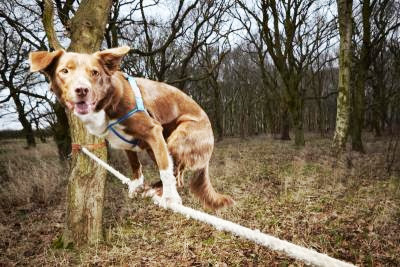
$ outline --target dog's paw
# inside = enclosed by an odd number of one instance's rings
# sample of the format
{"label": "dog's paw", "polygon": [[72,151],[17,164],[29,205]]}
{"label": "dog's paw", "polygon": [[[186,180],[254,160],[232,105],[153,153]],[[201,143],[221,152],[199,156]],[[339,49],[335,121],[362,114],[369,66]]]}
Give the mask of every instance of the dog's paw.
{"label": "dog's paw", "polygon": [[144,179],[143,174],[139,179],[133,180],[131,180],[128,184],[128,194],[129,198],[133,198],[137,193],[143,186]]}
{"label": "dog's paw", "polygon": [[163,194],[160,198],[158,195],[154,195],[153,198],[154,202],[158,205],[164,208],[166,208],[171,204],[182,204],[182,202],[181,198],[177,192],[173,194],[167,194],[169,195]]}

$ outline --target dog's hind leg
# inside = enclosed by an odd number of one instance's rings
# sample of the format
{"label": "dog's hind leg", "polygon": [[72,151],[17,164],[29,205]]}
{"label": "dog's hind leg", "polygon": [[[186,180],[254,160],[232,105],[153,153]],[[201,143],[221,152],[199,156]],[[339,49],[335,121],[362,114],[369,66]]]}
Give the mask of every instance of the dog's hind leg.
{"label": "dog's hind leg", "polygon": [[[206,208],[216,209],[231,205],[235,202],[228,196],[217,193],[214,189],[210,181],[208,169],[209,167],[209,163],[212,153],[214,144],[214,140],[210,122],[207,119],[202,121],[186,121],[181,123],[171,134],[167,140],[168,148],[174,160],[175,166],[185,166],[186,169],[194,170],[194,175],[190,182],[190,188],[192,192],[202,203]],[[183,181],[183,174],[179,170],[180,177]]]}
{"label": "dog's hind leg", "polygon": [[144,178],[144,177],[142,173],[142,167],[136,152],[128,150],[125,150],[130,164],[133,172],[132,179],[128,186],[129,186],[129,197],[133,197],[139,189],[143,186]]}

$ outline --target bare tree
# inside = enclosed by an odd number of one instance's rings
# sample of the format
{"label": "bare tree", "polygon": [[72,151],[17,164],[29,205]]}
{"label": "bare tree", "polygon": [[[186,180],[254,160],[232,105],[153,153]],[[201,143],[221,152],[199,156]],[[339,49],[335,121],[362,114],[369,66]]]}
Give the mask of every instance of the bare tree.
{"label": "bare tree", "polygon": [[333,147],[334,153],[340,153],[345,147],[348,135],[349,121],[349,103],[350,81],[351,57],[352,53],[351,46],[353,24],[352,21],[352,10],[353,0],[338,0],[337,3],[340,41],[339,60],[339,82],[338,86],[337,109],[336,128],[333,143]]}
{"label": "bare tree", "polygon": [[[195,0],[190,2],[181,0],[177,1],[174,11],[172,11],[171,17],[164,21],[149,15],[147,11],[147,7],[158,4],[158,1],[148,2],[145,6],[145,2],[141,0],[133,8],[129,15],[121,18],[116,22],[123,27],[119,30],[119,36],[125,43],[134,47],[125,61],[123,68],[127,73],[148,77],[156,80],[163,81],[176,85],[180,89],[185,90],[186,81],[196,81],[207,78],[207,76],[201,75],[194,75],[190,71],[196,55],[202,47],[218,43],[220,39],[227,35],[231,27],[225,25],[225,19],[226,11],[231,5],[231,0],[211,1],[203,1]],[[137,11],[140,17],[138,22],[134,11]],[[132,22],[130,24],[126,23],[128,21]]]}
{"label": "bare tree", "polygon": [[212,97],[214,104],[213,120],[217,134],[217,141],[223,140],[225,127],[224,128],[225,115],[225,103],[223,99],[220,80],[221,75],[220,70],[221,64],[224,58],[228,52],[222,48],[217,46],[211,46],[205,45],[199,52],[199,65],[204,65],[202,66],[206,71],[205,75],[209,77],[205,80],[204,85],[206,88],[210,88],[213,92]]}
{"label": "bare tree", "polygon": [[[36,2],[24,0],[21,1],[11,0],[0,3],[0,18],[3,22],[3,26],[7,27],[8,32],[11,28],[27,50],[23,59],[24,61],[30,49],[41,50],[48,50],[48,42],[46,37],[43,33],[43,28],[40,17],[46,18],[43,16],[44,6],[44,1],[36,1]],[[66,114],[63,108],[60,107],[58,102],[55,102],[46,95],[45,96],[40,92],[32,92],[36,87],[32,85],[44,82],[43,78],[33,74],[30,78],[33,80],[30,84],[29,91],[31,98],[46,99],[46,103],[54,109],[57,120],[53,128],[54,132],[54,138],[57,145],[60,160],[65,160],[71,152],[71,142]],[[64,5],[68,6],[72,1],[66,1]],[[24,91],[25,96],[28,89]],[[48,21],[52,23],[52,20],[46,20]],[[54,31],[54,36],[57,36]]]}
{"label": "bare tree", "polygon": [[[388,35],[393,31],[398,29],[399,25],[399,14],[395,7],[396,3],[392,0],[360,0],[360,14],[356,19],[360,20],[355,32],[355,40],[360,39],[360,45],[355,47],[354,59],[356,64],[354,69],[356,80],[352,96],[351,128],[352,146],[353,150],[364,153],[364,149],[362,139],[362,132],[365,122],[365,116],[366,110],[365,106],[366,98],[369,92],[368,88],[371,87],[374,92],[371,98],[378,98],[380,94],[379,91],[384,89],[384,82],[377,86],[376,84],[371,86],[371,81],[376,77],[379,72],[375,73],[371,73],[371,68],[381,51],[385,49],[385,43]],[[378,111],[378,105],[373,105],[375,117]],[[379,132],[375,119],[375,129]]]}
{"label": "bare tree", "polygon": [[259,68],[264,89],[264,111],[265,113],[272,132],[276,129],[277,114],[276,110],[279,110],[278,114],[280,118],[278,119],[280,123],[281,133],[280,140],[290,140],[290,119],[288,115],[288,109],[283,96],[282,91],[278,89],[278,77],[276,69],[269,61],[267,48],[262,36],[263,32],[262,24],[255,22],[252,18],[249,12],[240,12],[240,9],[233,9],[232,16],[240,22],[245,32],[244,34],[239,34],[246,43],[248,48],[245,52],[249,54],[255,54],[256,58],[255,62]]}
{"label": "bare tree", "polygon": [[0,61],[0,90],[4,93],[7,89],[8,92],[4,98],[0,99],[0,103],[5,103],[11,100],[14,102],[16,112],[18,115],[18,119],[23,128],[24,135],[26,139],[28,148],[36,146],[33,129],[28,117],[29,112],[26,103],[27,98],[22,92],[29,93],[27,89],[30,84],[30,76],[27,71],[29,68],[25,61],[29,48],[23,40],[18,36],[13,28],[12,28],[3,20],[0,27],[0,40],[2,43],[2,47]]}
{"label": "bare tree", "polygon": [[[260,5],[256,5],[258,10],[251,9],[245,2],[238,1],[239,6],[253,18],[257,23],[261,29],[262,38],[266,45],[268,53],[275,65],[280,75],[284,90],[283,95],[284,102],[290,112],[295,132],[295,144],[300,146],[304,145],[303,113],[304,101],[304,88],[301,87],[302,76],[304,72],[313,61],[314,55],[320,48],[317,41],[325,40],[328,35],[330,24],[325,22],[322,16],[318,16],[318,11],[325,5],[317,5],[315,0],[296,0],[283,2],[272,0],[271,1],[263,0]],[[310,19],[313,13],[315,21]]]}

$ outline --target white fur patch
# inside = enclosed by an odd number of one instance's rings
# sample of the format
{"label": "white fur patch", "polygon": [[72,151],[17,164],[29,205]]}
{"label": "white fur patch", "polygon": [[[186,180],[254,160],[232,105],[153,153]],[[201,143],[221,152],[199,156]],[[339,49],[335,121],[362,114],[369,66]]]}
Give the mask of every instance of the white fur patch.
{"label": "white fur patch", "polygon": [[83,115],[74,113],[84,124],[89,133],[100,137],[104,137],[107,133],[108,120],[107,118],[104,110],[100,110],[99,112],[93,112],[86,114]]}
{"label": "white fur patch", "polygon": [[160,206],[165,207],[170,203],[177,203],[181,205],[182,201],[177,191],[176,186],[176,179],[173,173],[173,163],[171,158],[169,155],[169,165],[167,169],[165,170],[160,170],[160,177],[163,184],[163,194],[161,198],[162,199],[157,198],[153,198]]}

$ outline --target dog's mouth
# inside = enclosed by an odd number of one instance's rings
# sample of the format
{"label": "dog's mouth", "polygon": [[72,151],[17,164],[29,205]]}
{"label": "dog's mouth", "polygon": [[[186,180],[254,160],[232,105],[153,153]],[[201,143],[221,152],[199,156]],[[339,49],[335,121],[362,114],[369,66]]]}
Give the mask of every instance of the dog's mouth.
{"label": "dog's mouth", "polygon": [[96,103],[89,103],[86,101],[85,101],[74,102],[73,106],[75,113],[80,114],[78,115],[83,115],[87,114],[91,112],[95,106]]}

